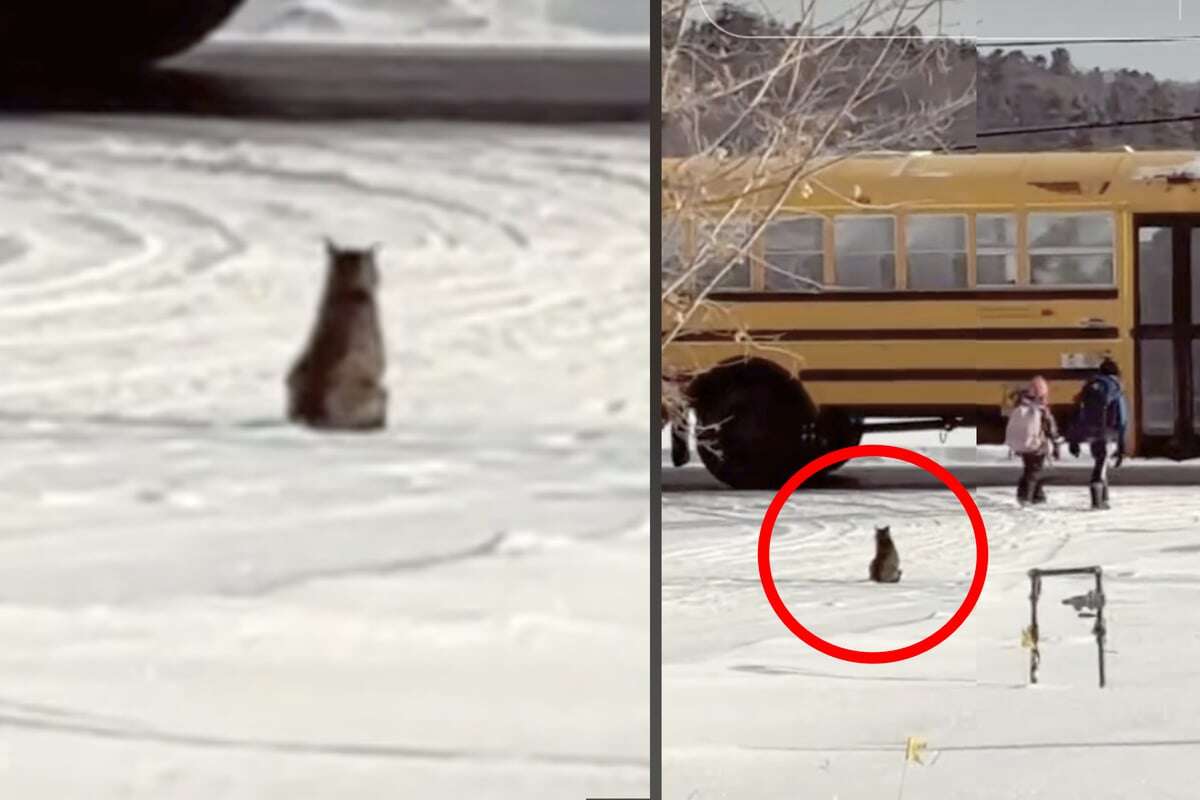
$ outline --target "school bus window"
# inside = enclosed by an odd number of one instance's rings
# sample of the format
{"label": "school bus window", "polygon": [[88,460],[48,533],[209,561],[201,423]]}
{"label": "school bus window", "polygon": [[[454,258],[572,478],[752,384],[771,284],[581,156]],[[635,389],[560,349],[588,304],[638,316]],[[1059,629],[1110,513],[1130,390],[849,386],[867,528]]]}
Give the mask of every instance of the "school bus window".
{"label": "school bus window", "polygon": [[913,215],[908,217],[906,225],[906,245],[908,269],[907,288],[919,290],[938,290],[966,288],[967,282],[966,217],[961,215]]}
{"label": "school bus window", "polygon": [[1192,341],[1192,357],[1193,407],[1193,428],[1196,433],[1200,433],[1200,339]]}
{"label": "school bus window", "polygon": [[747,222],[731,221],[702,221],[697,225],[696,234],[697,259],[695,284],[698,290],[703,290],[711,285],[713,290],[726,291],[747,290],[751,288],[750,255],[743,255],[722,274],[729,261],[745,244],[752,230]]}
{"label": "school bus window", "polygon": [[785,291],[811,291],[820,288],[823,282],[824,263],[823,218],[813,216],[778,217],[763,230],[765,285],[766,290]]}
{"label": "school bus window", "polygon": [[1140,375],[1143,387],[1141,398],[1142,429],[1149,435],[1169,435],[1174,432],[1178,411],[1177,403],[1176,372],[1172,340],[1145,339],[1139,343]]}
{"label": "school bus window", "polygon": [[1173,319],[1173,277],[1174,269],[1173,246],[1173,229],[1168,226],[1159,227],[1145,226],[1138,228],[1139,244],[1139,285],[1138,300],[1141,325],[1170,324]]}
{"label": "school bus window", "polygon": [[844,288],[873,289],[895,289],[895,218],[876,216],[842,216],[836,218],[834,232],[836,286]]}
{"label": "school bus window", "polygon": [[1114,228],[1112,214],[1100,213],[1063,214],[1035,213],[1029,215],[1029,247],[1032,283],[1036,285],[1097,285],[1110,286],[1114,284]]}
{"label": "school bus window", "polygon": [[976,250],[977,284],[986,286],[1015,285],[1018,279],[1017,252],[1017,217],[1011,214],[981,214],[976,216]]}
{"label": "school bus window", "polygon": [[[1193,319],[1200,319],[1200,265],[1200,229],[1192,226],[1190,241],[1190,258],[1192,283],[1191,290]],[[1196,397],[1200,398],[1200,384],[1198,384]]]}

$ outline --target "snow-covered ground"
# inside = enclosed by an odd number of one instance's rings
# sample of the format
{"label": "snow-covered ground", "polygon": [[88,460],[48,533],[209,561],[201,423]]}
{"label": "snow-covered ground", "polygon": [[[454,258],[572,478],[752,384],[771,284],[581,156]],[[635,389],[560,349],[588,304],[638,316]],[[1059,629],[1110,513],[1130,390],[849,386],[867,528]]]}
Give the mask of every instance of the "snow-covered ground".
{"label": "snow-covered ground", "polygon": [[645,0],[418,0],[248,0],[219,35],[228,39],[263,38],[273,40],[403,43],[407,45],[424,43],[552,44],[569,44],[579,46],[648,46],[650,14]]}
{"label": "snow-covered ground", "polygon": [[[758,577],[755,548],[769,493],[671,492],[663,497],[664,797],[670,800],[740,799],[875,800],[882,797],[1011,799],[1194,798],[1197,790],[1189,766],[1200,746],[1200,583],[1200,496],[1195,488],[1120,487],[1114,490],[1112,512],[1089,513],[1085,488],[1057,486],[1043,509],[1017,510],[1010,487],[974,492],[988,527],[991,566],[978,608],[957,633],[929,654],[891,665],[858,665],[838,661],[812,650],[783,627],[765,599]],[[785,509],[772,539],[772,567],[781,595],[798,621],[835,643],[856,649],[885,650],[916,642],[941,625],[963,601],[975,565],[971,530],[955,499],[946,491],[821,491],[796,494]],[[1021,647],[1021,630],[1030,621],[1028,568],[1101,566],[1105,573],[1108,688],[1097,688],[1097,654],[1091,619],[1082,619],[1060,601],[1090,589],[1090,578],[1046,578],[1039,608],[1042,630],[1040,683],[1028,686],[1028,651]],[[865,579],[876,525],[890,524],[905,572],[899,585],[875,585]],[[905,739],[911,735],[927,740],[926,766],[911,764],[902,780]],[[906,434],[879,439],[936,451],[937,439]]]}
{"label": "snow-covered ground", "polygon": [[[0,392],[0,505],[0,795],[17,798],[277,798],[638,796],[648,785],[648,285],[648,173],[644,127],[561,130],[431,124],[287,125],[91,117],[6,120],[0,131],[0,342],[6,369]],[[283,375],[308,332],[324,271],[322,233],[349,245],[380,241],[392,424],[377,436],[316,435],[282,425]]]}

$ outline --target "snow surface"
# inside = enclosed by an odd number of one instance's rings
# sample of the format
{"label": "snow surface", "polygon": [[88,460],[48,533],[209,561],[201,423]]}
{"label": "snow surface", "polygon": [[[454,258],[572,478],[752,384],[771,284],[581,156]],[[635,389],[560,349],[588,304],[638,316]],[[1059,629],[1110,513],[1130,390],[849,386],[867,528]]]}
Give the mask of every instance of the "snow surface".
{"label": "snow surface", "polygon": [[650,15],[645,0],[606,0],[602,4],[589,0],[249,0],[220,33],[221,38],[348,42],[426,43],[555,44],[646,47],[648,43]]}
{"label": "snow surface", "polygon": [[[638,796],[648,786],[648,270],[648,172],[644,128],[540,129],[430,124],[286,125],[92,117],[5,121],[0,134],[0,341],[6,368],[0,398],[4,458],[0,483],[0,795],[24,798],[277,798]],[[318,435],[282,425],[283,375],[308,333],[324,269],[322,233],[351,245],[380,241],[392,424],[380,435]]]}
{"label": "snow surface", "polygon": [[[1115,487],[1109,513],[1088,512],[1084,487],[1050,487],[1047,507],[1017,510],[1010,488],[974,492],[988,528],[990,563],[982,597],[974,613],[952,638],[922,657],[889,665],[853,665],[820,654],[789,633],[767,603],[758,576],[755,548],[770,493],[671,492],[663,496],[664,798],[692,800],[715,798],[875,800],[882,797],[1007,799],[1195,798],[1191,764],[1200,743],[1200,547],[1200,501],[1195,488]],[[889,650],[918,641],[945,622],[963,600],[975,566],[971,528],[948,491],[821,491],[798,494],[786,505],[772,540],[772,569],[782,597],[797,620],[836,644],[862,650]],[[1107,688],[1097,688],[1097,650],[1090,619],[1081,619],[1060,601],[1092,588],[1088,578],[1046,577],[1040,607],[1042,660],[1039,685],[1028,686],[1028,651],[1021,648],[1020,631],[1029,623],[1029,568],[1103,566],[1108,604]],[[890,525],[901,556],[902,582],[890,587],[866,581],[876,525]],[[909,735],[927,739],[926,764],[904,768],[904,742]],[[934,451],[941,442],[927,434],[896,434],[871,438]]]}

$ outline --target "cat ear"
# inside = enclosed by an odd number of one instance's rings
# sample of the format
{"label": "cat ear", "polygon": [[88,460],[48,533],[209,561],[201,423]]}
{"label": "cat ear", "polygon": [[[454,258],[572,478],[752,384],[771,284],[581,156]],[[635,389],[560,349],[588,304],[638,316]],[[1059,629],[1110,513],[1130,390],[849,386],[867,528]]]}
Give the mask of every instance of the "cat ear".
{"label": "cat ear", "polygon": [[384,244],[381,242],[374,242],[368,247],[368,251],[373,255],[377,255]]}
{"label": "cat ear", "polygon": [[335,242],[327,235],[322,237],[328,254],[335,257],[339,251]]}

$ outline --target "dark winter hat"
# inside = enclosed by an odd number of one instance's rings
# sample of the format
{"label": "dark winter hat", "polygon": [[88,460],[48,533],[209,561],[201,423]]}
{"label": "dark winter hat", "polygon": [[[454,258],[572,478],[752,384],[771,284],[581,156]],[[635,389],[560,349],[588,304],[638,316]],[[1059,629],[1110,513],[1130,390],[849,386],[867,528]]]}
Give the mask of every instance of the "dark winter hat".
{"label": "dark winter hat", "polygon": [[1116,362],[1109,357],[1104,358],[1099,367],[1099,370],[1103,375],[1120,376],[1120,369]]}

